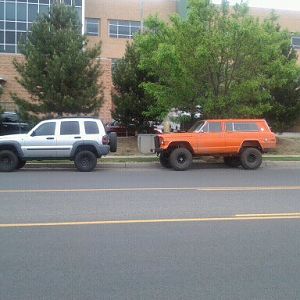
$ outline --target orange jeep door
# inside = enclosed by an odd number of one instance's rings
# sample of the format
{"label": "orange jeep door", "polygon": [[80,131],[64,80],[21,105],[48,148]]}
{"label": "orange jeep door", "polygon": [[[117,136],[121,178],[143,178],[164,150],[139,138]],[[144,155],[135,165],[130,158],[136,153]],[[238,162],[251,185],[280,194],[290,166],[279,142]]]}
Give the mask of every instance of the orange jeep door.
{"label": "orange jeep door", "polygon": [[213,154],[211,155],[223,153],[226,149],[225,140],[223,125],[221,121],[207,121],[197,134],[197,154]]}
{"label": "orange jeep door", "polygon": [[236,121],[234,122],[227,122],[223,125],[225,125],[226,147],[228,153],[238,153],[243,142],[243,141],[247,141],[258,140],[259,136],[261,136],[261,131],[260,133],[259,128],[255,122],[247,121]]}

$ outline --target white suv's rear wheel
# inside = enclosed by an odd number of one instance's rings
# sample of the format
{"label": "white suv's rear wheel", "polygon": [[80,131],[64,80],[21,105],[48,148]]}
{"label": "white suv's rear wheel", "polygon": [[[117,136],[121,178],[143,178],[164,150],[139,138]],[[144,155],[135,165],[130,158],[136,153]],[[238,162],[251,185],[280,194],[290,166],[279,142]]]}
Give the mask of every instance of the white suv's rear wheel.
{"label": "white suv's rear wheel", "polygon": [[96,156],[93,152],[85,150],[84,150],[77,153],[74,160],[75,166],[80,172],[89,172],[95,169],[95,168],[97,164],[97,160]]}
{"label": "white suv's rear wheel", "polygon": [[18,158],[15,153],[9,150],[3,150],[1,151],[0,152],[0,171],[3,172],[10,172],[16,169],[16,168],[18,164]]}

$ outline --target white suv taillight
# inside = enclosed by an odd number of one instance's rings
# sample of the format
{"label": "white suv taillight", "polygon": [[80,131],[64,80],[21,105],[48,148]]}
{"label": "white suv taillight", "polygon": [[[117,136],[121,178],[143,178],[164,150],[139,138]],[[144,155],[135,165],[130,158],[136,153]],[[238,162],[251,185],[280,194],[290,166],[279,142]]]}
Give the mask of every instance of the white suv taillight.
{"label": "white suv taillight", "polygon": [[108,145],[109,143],[109,139],[108,135],[104,135],[102,138],[102,144],[104,145]]}

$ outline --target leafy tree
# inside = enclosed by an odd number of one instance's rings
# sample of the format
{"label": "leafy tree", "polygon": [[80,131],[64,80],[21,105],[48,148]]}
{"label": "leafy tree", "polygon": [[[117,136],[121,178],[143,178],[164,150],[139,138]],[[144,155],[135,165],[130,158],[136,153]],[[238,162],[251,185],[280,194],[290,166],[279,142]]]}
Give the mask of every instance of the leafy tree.
{"label": "leafy tree", "polygon": [[153,110],[149,114],[149,107],[155,104],[155,99],[153,97],[146,93],[142,85],[145,82],[151,82],[155,81],[155,77],[148,74],[146,71],[139,68],[140,59],[140,55],[136,48],[133,44],[127,44],[124,57],[118,61],[113,71],[113,80],[115,91],[113,94],[113,100],[115,105],[115,109],[112,113],[113,118],[121,122],[126,125],[135,124],[138,130],[141,131],[147,126],[149,121],[154,121],[158,119],[161,112]]}
{"label": "leafy tree", "polygon": [[[137,37],[135,42],[141,54],[141,67],[160,79],[156,82],[149,82],[144,84],[145,90],[156,99],[156,104],[164,110],[173,107],[194,112],[196,106],[201,105],[205,117],[211,118],[232,117],[262,117],[268,114],[272,122],[276,116],[276,106],[281,107],[290,100],[281,97],[288,89],[295,96],[299,84],[300,70],[296,63],[295,54],[291,47],[291,39],[289,33],[280,29],[273,15],[262,22],[249,15],[247,5],[242,3],[230,8],[227,0],[219,6],[215,5],[208,0],[189,0],[188,18],[184,20],[177,16],[173,16],[167,25],[156,17],[151,17],[146,23],[145,33]],[[294,112],[292,104],[290,116],[294,116]]]}
{"label": "leafy tree", "polygon": [[21,53],[26,57],[24,61],[13,60],[15,67],[20,76],[17,80],[29,93],[31,96],[30,100],[22,99],[15,94],[13,96],[16,103],[22,111],[37,113],[58,114],[69,113],[73,114],[80,113],[92,113],[98,110],[100,106],[102,98],[102,86],[98,81],[101,74],[100,62],[98,58],[100,55],[100,45],[96,45],[91,48],[86,47],[87,43],[87,38],[81,34],[81,24],[75,8],[59,4],[54,4],[51,8],[49,15],[44,14],[39,17],[36,23],[33,24],[31,32],[21,46]]}

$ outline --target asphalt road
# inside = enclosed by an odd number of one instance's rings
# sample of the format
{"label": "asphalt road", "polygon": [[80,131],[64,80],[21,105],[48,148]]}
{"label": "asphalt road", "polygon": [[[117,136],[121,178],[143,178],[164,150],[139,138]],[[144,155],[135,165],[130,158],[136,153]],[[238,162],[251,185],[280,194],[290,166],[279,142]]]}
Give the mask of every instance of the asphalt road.
{"label": "asphalt road", "polygon": [[300,168],[262,168],[256,171],[245,171],[241,169],[229,169],[218,166],[205,166],[184,172],[178,172],[162,169],[102,169],[92,173],[81,173],[71,170],[26,170],[0,175],[0,299],[192,299],[300,299]]}

